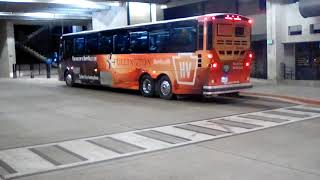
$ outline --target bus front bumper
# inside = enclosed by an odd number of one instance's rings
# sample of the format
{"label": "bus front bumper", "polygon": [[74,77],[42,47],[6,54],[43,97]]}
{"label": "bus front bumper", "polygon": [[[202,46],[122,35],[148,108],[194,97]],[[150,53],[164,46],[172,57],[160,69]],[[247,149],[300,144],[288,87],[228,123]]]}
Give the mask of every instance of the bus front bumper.
{"label": "bus front bumper", "polygon": [[238,92],[244,89],[248,89],[253,87],[251,83],[245,83],[241,84],[233,84],[229,85],[211,86],[204,86],[203,89],[203,95],[208,96],[213,95],[226,94],[231,93]]}

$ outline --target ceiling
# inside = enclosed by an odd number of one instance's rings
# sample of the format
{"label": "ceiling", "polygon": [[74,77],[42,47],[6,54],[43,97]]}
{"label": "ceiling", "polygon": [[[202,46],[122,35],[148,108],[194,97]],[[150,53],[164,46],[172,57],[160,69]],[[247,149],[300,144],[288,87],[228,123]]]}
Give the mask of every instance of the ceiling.
{"label": "ceiling", "polygon": [[[107,10],[115,6],[120,6],[129,1],[124,0],[116,1],[108,0],[0,0],[0,19],[10,19],[20,23],[31,23],[27,21],[32,20],[32,23],[53,22],[58,21],[61,23],[62,21],[71,22],[77,22],[81,24],[85,24],[91,21],[93,11],[94,12],[103,10]],[[166,4],[170,7],[202,1],[205,0],[132,0],[129,2],[140,2],[162,4]]]}

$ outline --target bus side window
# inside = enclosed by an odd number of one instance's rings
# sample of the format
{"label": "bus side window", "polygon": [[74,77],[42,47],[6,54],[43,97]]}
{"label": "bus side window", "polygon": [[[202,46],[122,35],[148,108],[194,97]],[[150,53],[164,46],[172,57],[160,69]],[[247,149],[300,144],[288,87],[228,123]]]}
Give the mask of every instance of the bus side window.
{"label": "bus side window", "polygon": [[130,49],[131,53],[144,53],[148,51],[148,46],[149,48],[148,41],[148,32],[144,31],[140,32],[136,32],[130,33]]}
{"label": "bus side window", "polygon": [[149,33],[149,50],[150,52],[159,53],[164,53],[168,52],[168,44],[170,39],[170,35],[169,31],[154,31]]}
{"label": "bus side window", "polygon": [[198,26],[198,50],[203,50],[203,46],[204,34],[204,26],[203,22],[200,22]]}
{"label": "bus side window", "polygon": [[73,40],[71,39],[67,39],[65,40],[64,41],[64,46],[63,51],[65,51],[61,54],[63,54],[63,58],[68,58],[72,56],[73,52]]}
{"label": "bus side window", "polygon": [[113,37],[111,36],[101,35],[99,39],[99,46],[98,44],[99,48],[98,48],[99,53],[104,54],[108,54],[112,53],[113,47]]}
{"label": "bus side window", "polygon": [[213,23],[211,22],[207,22],[207,43],[206,41],[207,45],[205,46],[207,46],[207,50],[212,50],[213,48]]}
{"label": "bus side window", "polygon": [[196,29],[192,27],[184,27],[180,28],[176,28],[172,29],[170,37],[170,51],[173,52],[194,52],[196,48]]}
{"label": "bus side window", "polygon": [[115,35],[114,38],[114,50],[116,54],[125,54],[129,52],[129,35],[125,34],[126,35]]}
{"label": "bus side window", "polygon": [[93,55],[98,53],[98,37],[93,35],[89,36],[87,36],[86,43],[86,54],[89,55]]}
{"label": "bus side window", "polygon": [[85,40],[82,36],[81,38],[76,38],[74,41],[74,49],[73,51],[76,56],[80,56],[84,55],[85,51]]}

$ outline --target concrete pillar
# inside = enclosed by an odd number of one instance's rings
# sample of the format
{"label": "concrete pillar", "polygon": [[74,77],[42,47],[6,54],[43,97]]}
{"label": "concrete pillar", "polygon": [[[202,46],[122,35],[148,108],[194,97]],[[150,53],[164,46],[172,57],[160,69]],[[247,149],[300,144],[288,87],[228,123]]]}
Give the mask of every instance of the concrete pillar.
{"label": "concrete pillar", "polygon": [[285,14],[282,0],[268,0],[267,3],[267,34],[268,44],[267,48],[268,67],[268,79],[273,80],[281,80],[282,78],[282,71],[280,65],[285,60],[284,55],[284,45],[282,44],[283,40],[282,39],[285,32],[285,28],[283,28],[282,24],[285,24],[285,18],[284,14]]}
{"label": "concrete pillar", "polygon": [[6,78],[11,77],[13,76],[12,69],[12,65],[16,63],[15,41],[14,34],[14,26],[12,22],[7,21],[3,21],[1,22],[0,23],[0,77],[4,77]]}
{"label": "concrete pillar", "polygon": [[121,6],[117,7],[110,7],[110,9],[98,12],[93,13],[92,22],[92,26],[93,30],[102,30],[111,28],[120,27],[128,25],[127,8],[126,2],[125,4],[124,2]]}

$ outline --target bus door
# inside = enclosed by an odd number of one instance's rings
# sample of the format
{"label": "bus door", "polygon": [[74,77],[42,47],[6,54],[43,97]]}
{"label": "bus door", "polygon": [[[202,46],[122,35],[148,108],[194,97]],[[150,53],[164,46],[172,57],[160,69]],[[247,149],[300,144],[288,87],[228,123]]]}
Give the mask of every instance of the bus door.
{"label": "bus door", "polygon": [[108,86],[112,86],[113,82],[112,73],[115,63],[114,57],[112,53],[113,51],[113,35],[101,34],[99,38],[99,55],[97,56],[98,72],[99,70],[100,80],[101,85]]}
{"label": "bus door", "polygon": [[74,39],[74,55],[72,58],[72,62],[73,60],[74,67],[73,71],[76,77],[77,80],[77,76],[81,82],[81,83],[90,84],[96,84],[99,79],[99,78],[96,73],[97,64],[96,59],[96,57],[90,52],[93,51],[93,46],[92,42],[97,41],[97,39],[90,40],[90,37],[86,42],[85,37],[78,37]]}

